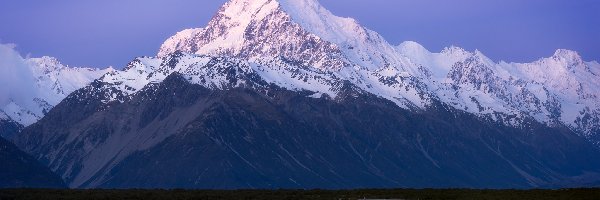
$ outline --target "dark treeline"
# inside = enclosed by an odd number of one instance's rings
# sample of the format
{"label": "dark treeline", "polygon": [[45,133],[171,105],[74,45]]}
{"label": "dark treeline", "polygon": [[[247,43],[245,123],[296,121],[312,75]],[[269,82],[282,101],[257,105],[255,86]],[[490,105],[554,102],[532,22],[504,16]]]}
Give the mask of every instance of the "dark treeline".
{"label": "dark treeline", "polygon": [[423,200],[432,199],[449,199],[447,200],[473,199],[506,200],[515,199],[572,200],[595,200],[600,199],[600,188],[595,189],[571,189],[549,190],[480,190],[458,189],[376,189],[354,190],[64,190],[42,189],[8,189],[0,190],[0,200],[23,199],[33,199],[37,200],[52,199],[172,199],[208,199],[206,200],[219,199],[243,199],[254,200],[267,199],[271,200],[284,199],[391,199],[418,199]]}

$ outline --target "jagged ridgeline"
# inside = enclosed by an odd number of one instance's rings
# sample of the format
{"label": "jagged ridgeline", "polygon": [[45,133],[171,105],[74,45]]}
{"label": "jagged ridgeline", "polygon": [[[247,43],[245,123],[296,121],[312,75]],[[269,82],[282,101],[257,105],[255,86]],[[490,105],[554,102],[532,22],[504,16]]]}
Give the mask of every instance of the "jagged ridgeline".
{"label": "jagged ridgeline", "polygon": [[129,63],[123,70],[110,72],[68,96],[36,123],[26,128],[14,138],[15,143],[56,172],[72,187],[141,188],[325,188],[438,187],[509,188],[595,186],[600,185],[600,150],[598,146],[600,66],[597,62],[584,62],[575,51],[557,50],[555,55],[530,63],[495,63],[480,52],[469,52],[457,47],[450,47],[433,54],[414,41],[392,46],[377,33],[363,27],[353,19],[336,17],[314,0],[232,0],[225,4],[205,28],[185,30],[168,39],[160,49],[157,57],[140,57]]}

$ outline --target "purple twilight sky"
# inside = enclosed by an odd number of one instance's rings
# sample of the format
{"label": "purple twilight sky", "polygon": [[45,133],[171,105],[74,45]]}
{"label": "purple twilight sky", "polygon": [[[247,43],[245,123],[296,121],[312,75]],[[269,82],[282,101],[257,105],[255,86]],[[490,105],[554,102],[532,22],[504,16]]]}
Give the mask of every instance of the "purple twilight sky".
{"label": "purple twilight sky", "polygon": [[[564,48],[579,51],[585,60],[600,60],[600,1],[595,0],[394,0],[321,0],[322,4],[336,15],[355,18],[365,26],[382,34],[390,43],[395,44],[408,40],[419,42],[431,51],[436,52],[447,46],[454,45],[470,50],[479,49],[495,61],[502,60],[520,62],[527,62],[552,55],[555,49]],[[171,35],[185,28],[202,27],[226,0],[26,0],[10,1],[0,1],[0,43],[15,43],[19,52],[36,57],[46,55],[57,57],[66,64],[78,66],[121,67],[137,56],[155,55],[161,43]]]}

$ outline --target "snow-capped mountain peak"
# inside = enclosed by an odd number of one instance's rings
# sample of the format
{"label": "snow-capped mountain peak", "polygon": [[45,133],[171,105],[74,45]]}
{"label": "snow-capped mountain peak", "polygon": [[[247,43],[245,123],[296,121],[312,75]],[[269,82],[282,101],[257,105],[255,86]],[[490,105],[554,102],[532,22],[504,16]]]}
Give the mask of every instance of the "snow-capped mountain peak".
{"label": "snow-capped mountain peak", "polygon": [[334,15],[314,0],[302,0],[298,1],[284,0],[233,0],[226,3],[213,18],[204,29],[190,29],[179,33],[165,42],[158,53],[158,57],[163,57],[177,50],[192,53],[217,56],[230,56],[248,59],[271,57],[280,57],[319,69],[336,71],[342,68],[357,65],[371,69],[376,69],[402,59],[395,54],[395,48],[387,43],[379,34],[363,27],[353,19],[338,17]]}
{"label": "snow-capped mountain peak", "polygon": [[572,50],[564,49],[557,49],[553,55],[552,57],[556,59],[562,59],[574,61],[578,61],[582,60],[582,59],[578,52]]}
{"label": "snow-capped mountain peak", "polygon": [[224,18],[219,17],[212,19],[218,21],[233,24],[241,29],[247,28],[257,21],[261,21],[278,12],[287,16],[292,21],[299,24],[307,31],[325,40],[335,43],[342,43],[357,39],[356,36],[366,36],[366,30],[359,25],[353,18],[344,18],[336,16],[326,9],[316,0],[231,0],[223,6],[219,12]]}
{"label": "snow-capped mountain peak", "polygon": [[38,72],[45,74],[55,71],[59,70],[65,67],[57,58],[46,56],[42,56],[44,57],[36,58],[32,58],[28,59],[28,63],[39,66],[33,70],[41,70]]}
{"label": "snow-capped mountain peak", "polygon": [[333,15],[330,11],[326,9],[316,0],[280,0],[280,6],[286,13],[290,15],[292,19],[303,27],[309,32],[314,34],[325,40],[338,44],[351,44],[358,40],[366,41],[369,40],[369,35],[368,30],[363,27],[355,20],[351,18],[344,18]]}
{"label": "snow-capped mountain peak", "polygon": [[397,51],[398,49],[399,53],[403,54],[411,58],[419,60],[424,59],[426,59],[422,57],[420,58],[415,58],[421,56],[427,56],[431,55],[431,52],[425,48],[425,47],[418,43],[413,41],[406,41],[401,43],[401,44],[397,46]]}
{"label": "snow-capped mountain peak", "polygon": [[587,66],[580,55],[575,51],[563,49],[558,49],[551,58],[559,65],[564,66],[566,66],[570,71],[575,72],[581,71],[582,72],[590,72],[589,66]]}

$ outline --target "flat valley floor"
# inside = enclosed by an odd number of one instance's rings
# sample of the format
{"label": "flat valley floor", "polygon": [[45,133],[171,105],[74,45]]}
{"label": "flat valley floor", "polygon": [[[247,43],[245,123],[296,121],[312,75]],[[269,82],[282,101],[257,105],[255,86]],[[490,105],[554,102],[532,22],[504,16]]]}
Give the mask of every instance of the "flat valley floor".
{"label": "flat valley floor", "polygon": [[600,199],[600,188],[591,188],[587,189],[532,190],[481,190],[459,189],[376,189],[354,190],[73,190],[67,189],[63,190],[47,189],[0,189],[0,200],[25,199],[33,199],[37,200],[52,199],[157,199],[205,199],[207,200],[236,199],[258,200],[263,199],[275,200],[282,199],[329,199],[399,199],[432,200],[436,199],[453,200],[471,199],[494,200],[524,200],[528,199],[553,200],[596,200]]}

